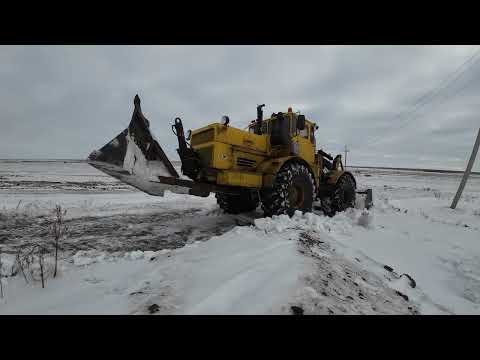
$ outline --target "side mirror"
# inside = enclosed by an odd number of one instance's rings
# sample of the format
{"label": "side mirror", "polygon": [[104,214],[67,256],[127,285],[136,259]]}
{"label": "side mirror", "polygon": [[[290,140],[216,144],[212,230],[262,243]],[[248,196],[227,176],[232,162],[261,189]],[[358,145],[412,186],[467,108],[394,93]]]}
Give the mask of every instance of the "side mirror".
{"label": "side mirror", "polygon": [[303,115],[298,115],[297,118],[297,129],[300,130],[304,130],[305,128],[305,116]]}

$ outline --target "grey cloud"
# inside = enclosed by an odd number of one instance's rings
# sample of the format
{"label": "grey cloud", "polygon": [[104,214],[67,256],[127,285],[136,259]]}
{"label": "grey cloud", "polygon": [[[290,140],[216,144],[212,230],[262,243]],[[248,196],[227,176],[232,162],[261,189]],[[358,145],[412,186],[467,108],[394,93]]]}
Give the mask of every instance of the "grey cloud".
{"label": "grey cloud", "polygon": [[[341,152],[346,143],[350,148],[349,163],[363,165],[417,166],[461,169],[465,166],[480,122],[477,116],[480,85],[480,60],[436,99],[414,114],[401,117],[395,115],[410,110],[421,95],[441,85],[443,80],[477,50],[472,46],[0,46],[0,103],[1,107],[0,158],[84,158],[92,149],[100,147],[128,125],[133,107],[133,96],[139,92],[144,112],[150,120],[153,131],[170,157],[176,158],[176,140],[170,129],[173,118],[180,115],[188,128],[195,128],[219,119],[223,114],[229,114],[233,126],[244,127],[255,117],[255,105],[266,102],[266,113],[285,111],[289,105],[303,112],[320,126],[317,145],[332,153]],[[478,160],[475,169],[480,168]]]}

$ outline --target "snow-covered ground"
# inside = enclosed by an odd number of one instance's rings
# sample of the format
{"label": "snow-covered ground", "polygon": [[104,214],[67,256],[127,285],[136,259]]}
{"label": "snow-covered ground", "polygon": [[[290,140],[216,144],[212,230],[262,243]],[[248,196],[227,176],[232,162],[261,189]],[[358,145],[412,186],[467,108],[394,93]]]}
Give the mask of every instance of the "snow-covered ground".
{"label": "snow-covered ground", "polygon": [[[0,314],[144,314],[286,314],[302,312],[306,314],[479,314],[480,308],[480,177],[472,176],[455,211],[448,208],[460,180],[460,175],[387,170],[355,169],[359,187],[373,187],[375,207],[369,211],[353,209],[329,219],[320,213],[262,219],[260,210],[250,216],[256,220],[251,224],[249,218],[222,214],[215,204],[215,197],[201,198],[166,192],[165,197],[155,197],[144,194],[103,174],[84,163],[59,162],[16,163],[0,161],[0,244],[2,251],[4,299],[0,299]],[[51,209],[58,203],[67,210],[66,221],[69,233],[63,244],[60,276],[48,279],[44,290],[38,282],[26,282],[22,275],[11,276],[15,252],[25,243],[50,237]]]}

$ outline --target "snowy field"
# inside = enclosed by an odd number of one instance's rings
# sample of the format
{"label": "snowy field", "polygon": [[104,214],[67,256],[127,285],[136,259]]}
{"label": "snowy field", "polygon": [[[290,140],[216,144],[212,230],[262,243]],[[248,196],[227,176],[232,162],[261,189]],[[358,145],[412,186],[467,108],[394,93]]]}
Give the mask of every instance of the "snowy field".
{"label": "snowy field", "polygon": [[[375,207],[369,211],[354,209],[330,218],[319,213],[262,219],[260,210],[249,216],[224,215],[217,207],[214,196],[203,198],[167,193],[164,198],[145,195],[81,162],[22,162],[0,161],[0,237],[3,297],[0,301],[0,314],[384,314],[480,314],[480,175],[471,177],[456,210],[448,209],[462,175],[367,169],[354,169],[359,188],[373,187]],[[67,210],[68,236],[62,241],[60,272],[56,278],[49,277],[43,290],[38,280],[26,282],[15,263],[15,255],[26,243],[49,239],[52,210],[57,203]]]}

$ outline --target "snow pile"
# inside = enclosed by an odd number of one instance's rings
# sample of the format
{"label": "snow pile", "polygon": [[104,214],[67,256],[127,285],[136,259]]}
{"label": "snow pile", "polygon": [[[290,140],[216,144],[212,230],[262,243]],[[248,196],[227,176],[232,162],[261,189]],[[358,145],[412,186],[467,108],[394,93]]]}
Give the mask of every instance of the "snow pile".
{"label": "snow pile", "polygon": [[138,250],[130,252],[125,253],[124,258],[130,260],[137,260],[141,259],[150,260],[154,259],[157,255],[168,253],[171,250],[165,249],[157,252],[153,251],[144,251]]}
{"label": "snow pile", "polygon": [[72,257],[73,263],[76,266],[80,266],[78,267],[89,265],[93,263],[100,262],[104,261],[106,257],[106,253],[98,253],[100,252],[94,250],[92,251],[87,251],[83,250],[75,253]]}
{"label": "snow pile", "polygon": [[[360,251],[345,246],[343,239],[353,239],[360,233],[367,235],[375,228],[373,224],[373,212],[350,209],[331,218],[310,213],[302,214],[298,212],[292,217],[278,216],[255,220],[255,227],[268,234],[276,236],[285,231],[297,231],[301,253],[315,260],[314,270],[304,274],[298,290],[290,304],[293,308],[306,314],[416,314],[422,309],[434,313],[448,313],[447,309],[437,306],[418,286],[415,290],[399,288],[403,277],[385,269],[383,265],[371,259]],[[283,307],[284,314],[290,312],[288,307]]]}
{"label": "snow pile", "polygon": [[[471,176],[456,210],[450,209],[450,204],[463,174],[396,174],[387,172],[357,180],[367,187],[372,187],[375,195],[375,232],[356,232],[354,237],[344,236],[335,236],[349,248],[361,251],[376,260],[392,267],[400,274],[407,273],[413,277],[423,292],[429,296],[434,304],[422,303],[421,314],[437,314],[439,308],[448,313],[461,314],[480,314],[480,241],[479,243],[480,220],[477,214],[480,203],[480,176]],[[406,286],[406,279],[392,284],[393,288],[403,286],[406,295],[414,301],[423,301],[424,297]]]}
{"label": "snow pile", "polygon": [[[115,256],[94,250],[76,252],[72,259],[74,266],[63,273],[62,277],[46,284],[49,290],[42,292],[38,302],[23,300],[18,303],[9,302],[0,309],[1,313],[52,313],[123,314],[291,314],[293,308],[306,314],[411,314],[417,312],[417,305],[398,294],[389,282],[397,279],[378,264],[359,253],[346,251],[336,238],[340,234],[350,236],[354,231],[372,232],[358,224],[360,218],[368,216],[365,212],[353,210],[331,218],[310,213],[259,219],[251,227],[237,227],[219,236],[214,236],[205,242],[196,241],[176,250],[144,251],[136,250]],[[18,277],[13,284],[9,284],[9,297],[28,299],[26,295],[39,289],[27,289]],[[424,294],[417,288],[417,300]]]}
{"label": "snow pile", "polygon": [[162,269],[171,269],[169,275],[182,281],[173,281],[171,285],[180,298],[175,313],[192,314],[261,314],[281,312],[281,307],[295,292],[299,285],[299,279],[311,265],[310,261],[298,253],[295,233],[288,231],[273,237],[259,231],[253,227],[238,227],[218,237],[212,237],[208,242],[198,243],[176,250],[170,258],[158,258],[156,261],[160,267],[156,270],[166,275]]}
{"label": "snow pile", "polygon": [[[196,242],[175,250],[152,252],[133,251],[109,261],[108,257],[97,252],[78,251],[73,258],[74,266],[64,273],[62,277],[48,282],[45,291],[35,287],[26,287],[18,276],[8,289],[8,299],[13,299],[0,307],[0,313],[31,313],[142,314],[156,312],[164,314],[255,314],[282,313],[282,308],[299,288],[301,277],[311,270],[311,260],[301,255],[298,251],[295,231],[286,231],[273,238],[253,227],[238,227],[220,236],[212,237],[208,242]],[[30,301],[34,293],[36,302]]]}
{"label": "snow pile", "polygon": [[138,250],[127,252],[123,254],[108,254],[108,253],[95,250],[85,250],[77,251],[72,257],[73,264],[76,266],[81,267],[97,263],[106,262],[116,262],[122,259],[130,261],[141,260],[145,260],[150,261],[154,259],[158,256],[166,254],[172,250],[167,249],[163,249],[159,251],[144,251]]}
{"label": "snow pile", "polygon": [[308,231],[317,231],[334,232],[344,234],[351,234],[354,226],[359,225],[369,229],[373,229],[373,213],[368,210],[348,209],[347,211],[340,213],[333,217],[320,216],[314,213],[307,213],[303,214],[298,210],[291,218],[286,215],[282,215],[257,219],[255,221],[255,226],[259,229],[267,233],[272,232],[281,232],[290,229],[294,229]]}
{"label": "snow pile", "polygon": [[372,229],[374,228],[373,219],[373,214],[366,210],[363,210],[357,220],[357,224],[364,227],[368,229]]}

